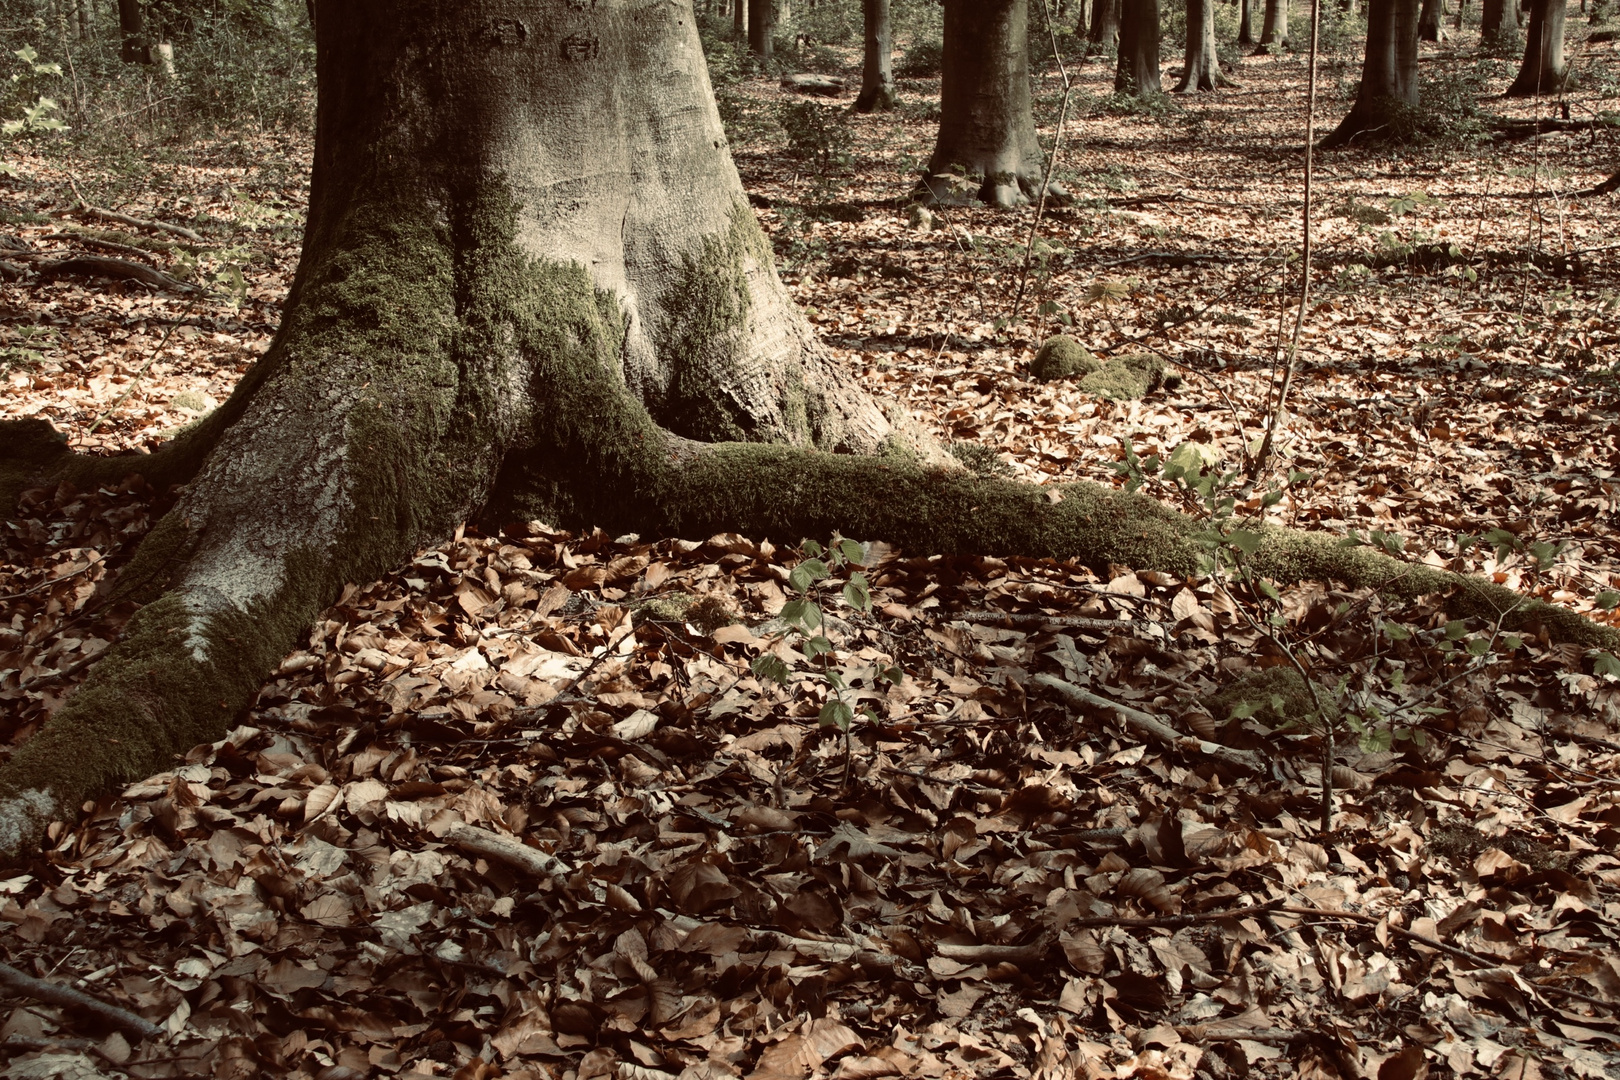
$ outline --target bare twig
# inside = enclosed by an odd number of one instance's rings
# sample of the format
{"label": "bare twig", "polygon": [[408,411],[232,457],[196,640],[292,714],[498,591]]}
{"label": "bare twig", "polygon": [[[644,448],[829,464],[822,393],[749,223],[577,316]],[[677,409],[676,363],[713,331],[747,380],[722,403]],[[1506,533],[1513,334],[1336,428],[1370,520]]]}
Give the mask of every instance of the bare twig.
{"label": "bare twig", "polygon": [[1316,97],[1320,10],[1320,0],[1312,0],[1308,75],[1303,207],[1302,212],[1302,284],[1296,320],[1276,401],[1271,410],[1262,444],[1251,465],[1250,478],[1256,481],[1269,462],[1273,449],[1276,429],[1285,410],[1292,381],[1296,371],[1299,347],[1310,294],[1312,267],[1312,235],[1311,220],[1314,162],[1314,110]]}
{"label": "bare twig", "polygon": [[1025,293],[1036,238],[1059,157],[1072,90],[1072,83],[1061,54],[1048,0],[1042,0],[1052,46],[1064,87],[1064,91],[1054,135],[1054,142],[1029,232],[1015,300],[1009,318],[1016,319]]}
{"label": "bare twig", "polygon": [[116,222],[138,228],[166,232],[200,244],[207,242],[200,234],[186,227],[163,222],[146,220],[100,208],[90,205],[77,186],[76,178],[70,175],[69,180],[70,186],[79,203],[78,212],[89,217]]}
{"label": "bare twig", "polygon": [[517,840],[491,831],[465,824],[456,824],[444,833],[444,840],[462,849],[503,863],[539,878],[560,878],[567,869],[553,856],[524,844]]}
{"label": "bare twig", "polygon": [[1076,707],[1102,709],[1114,712],[1136,733],[1164,746],[1202,755],[1249,773],[1263,774],[1267,771],[1263,762],[1256,756],[1248,752],[1184,735],[1157,717],[1085,690],[1051,674],[1035,674],[1030,678],[1033,683],[1055,691]]}
{"label": "bare twig", "polygon": [[141,1038],[155,1038],[163,1035],[163,1028],[130,1011],[108,1003],[75,989],[31,976],[7,964],[0,963],[0,988],[13,994],[64,1007],[79,1009],[92,1014],[108,1025]]}

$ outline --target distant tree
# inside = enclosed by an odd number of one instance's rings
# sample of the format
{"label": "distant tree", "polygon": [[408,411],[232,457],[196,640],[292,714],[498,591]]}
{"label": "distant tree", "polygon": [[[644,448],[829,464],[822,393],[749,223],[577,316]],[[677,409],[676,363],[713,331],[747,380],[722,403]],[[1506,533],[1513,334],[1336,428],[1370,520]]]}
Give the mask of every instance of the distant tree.
{"label": "distant tree", "polygon": [[1441,24],[1443,13],[1443,0],[1421,0],[1419,23],[1419,37],[1421,41],[1438,42],[1442,40]]}
{"label": "distant tree", "polygon": [[732,0],[733,37],[741,41],[746,38],[748,23],[747,16],[748,0]]}
{"label": "distant tree", "polygon": [[1515,46],[1519,37],[1516,12],[1517,0],[1483,0],[1481,20],[1481,43],[1489,50],[1504,50]]}
{"label": "distant tree", "polygon": [[1160,17],[1158,0],[1121,0],[1118,54],[1114,86],[1116,92],[1142,97],[1162,92],[1160,73]]}
{"label": "distant tree", "polygon": [[1215,0],[1187,0],[1186,25],[1186,41],[1182,79],[1175,88],[1176,92],[1209,91],[1232,84],[1221,72],[1215,45]]}
{"label": "distant tree", "polygon": [[145,39],[143,14],[140,0],[118,0],[118,8],[121,38],[120,57],[124,63],[151,63],[149,44]]}
{"label": "distant tree", "polygon": [[1558,92],[1563,86],[1568,75],[1564,51],[1564,34],[1567,0],[1532,0],[1525,53],[1518,75],[1505,93],[1509,96],[1528,96]]}
{"label": "distant tree", "polygon": [[1105,49],[1115,45],[1119,40],[1120,26],[1121,0],[1093,0],[1089,30],[1086,36],[1089,42]]}
{"label": "distant tree", "polygon": [[863,0],[863,17],[864,35],[862,87],[855,103],[856,112],[889,111],[897,103],[892,67],[893,37],[890,0]]}
{"label": "distant tree", "polygon": [[747,0],[747,27],[750,50],[754,55],[762,59],[769,59],[773,54],[773,42],[778,16],[778,0]]}
{"label": "distant tree", "polygon": [[1324,148],[1342,145],[1361,133],[1391,126],[1404,113],[1415,109],[1418,103],[1418,27],[1420,0],[1368,0],[1368,32],[1362,78],[1356,99],[1350,112],[1323,142]]}
{"label": "distant tree", "polygon": [[919,194],[927,201],[950,204],[979,201],[1002,207],[1020,205],[1037,195],[1044,178],[1044,159],[1033,124],[1028,55],[1028,0],[945,0],[940,130]]}
{"label": "distant tree", "polygon": [[1240,22],[1236,42],[1243,46],[1251,46],[1256,44],[1252,26],[1253,18],[1254,0],[1238,0],[1240,11]]}
{"label": "distant tree", "polygon": [[1273,48],[1281,49],[1287,45],[1289,38],[1289,0],[1265,0],[1264,14],[1260,45],[1264,48]]}

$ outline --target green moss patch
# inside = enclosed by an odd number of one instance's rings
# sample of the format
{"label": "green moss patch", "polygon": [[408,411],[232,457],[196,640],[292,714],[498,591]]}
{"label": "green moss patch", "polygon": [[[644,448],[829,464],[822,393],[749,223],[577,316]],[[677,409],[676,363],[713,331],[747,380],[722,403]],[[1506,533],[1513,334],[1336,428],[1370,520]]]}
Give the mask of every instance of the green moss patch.
{"label": "green moss patch", "polygon": [[1083,377],[1079,383],[1080,389],[1089,394],[1112,400],[1133,400],[1142,398],[1156,389],[1164,381],[1164,361],[1158,357],[1150,354],[1131,354],[1110,359],[1098,369]]}
{"label": "green moss patch", "polygon": [[1049,338],[1041,345],[1030,365],[1030,373],[1037,381],[1048,382],[1077,375],[1086,376],[1098,371],[1104,365],[1074,337],[1060,334]]}
{"label": "green moss patch", "polygon": [[1330,721],[1338,719],[1340,711],[1331,688],[1317,685],[1314,697],[1304,679],[1291,664],[1248,671],[1207,701],[1210,711],[1219,718],[1230,720],[1242,719],[1231,714],[1241,705],[1253,710],[1248,713],[1269,729],[1310,724],[1317,722],[1318,703]]}

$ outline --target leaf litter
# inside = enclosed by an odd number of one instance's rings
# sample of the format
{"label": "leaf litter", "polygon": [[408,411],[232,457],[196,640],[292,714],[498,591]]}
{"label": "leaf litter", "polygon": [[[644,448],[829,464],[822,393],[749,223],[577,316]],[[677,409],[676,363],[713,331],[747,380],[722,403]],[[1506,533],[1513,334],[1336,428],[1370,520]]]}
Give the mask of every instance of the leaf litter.
{"label": "leaf litter", "polygon": [[[1215,692],[1282,659],[1211,582],[1032,559],[943,558],[864,545],[873,611],[830,611],[835,658],[876,718],[846,743],[816,723],[826,686],[775,632],[798,551],[733,535],[677,540],[571,534],[528,522],[488,537],[467,530],[380,581],[348,587],[226,737],[51,830],[47,853],[0,880],[3,959],[161,1023],[169,1039],[135,1045],[60,1008],[20,1000],[0,1029],[13,1076],[544,1076],[552,1080],[876,1077],[1605,1076],[1613,1069],[1620,977],[1614,681],[1578,651],[1532,636],[1511,657],[1481,667],[1452,652],[1438,597],[1398,604],[1316,583],[1284,591],[1291,625],[1323,631],[1339,657],[1387,656],[1429,705],[1423,745],[1339,749],[1333,837],[1315,831],[1319,739],[1225,715]],[[1233,406],[1262,394],[1283,277],[1245,277],[1295,227],[1276,175],[1284,120],[1267,100],[1299,82],[1296,61],[1246,62],[1247,91],[1212,95],[1201,141],[1150,117],[1082,119],[1073,185],[1084,197],[1045,226],[1071,252],[1039,286],[1048,325],[995,324],[1022,221],[958,209],[946,229],[921,233],[881,203],[902,192],[901,157],[927,153],[927,122],[857,119],[864,221],[787,221],[814,192],[760,144],[738,147],[793,286],[836,351],[948,438],[979,442],[1025,480],[1111,482],[1126,439],[1142,454],[1195,438],[1236,457],[1257,421]],[[1287,457],[1319,476],[1274,511],[1301,526],[1398,534],[1411,551],[1607,617],[1614,426],[1600,342],[1612,333],[1613,266],[1600,251],[1573,277],[1478,265],[1474,282],[1403,263],[1336,280],[1314,310]],[[39,355],[11,354],[6,414],[48,416],[86,451],[128,450],[189,417],[176,400],[221,399],[274,324],[293,235],[250,228],[275,182],[204,162],[175,180],[192,193],[129,207],[259,245],[258,277],[233,305],[65,282],[4,285],[8,343]],[[132,481],[99,491],[35,490],[5,524],[0,670],[7,752],[39,728],[129,616],[111,591],[131,550],[172,497]],[[1481,208],[1526,146],[1514,143],[1447,163],[1363,154],[1329,166],[1328,193],[1385,205],[1422,185],[1446,198],[1405,212],[1436,232],[1474,225],[1478,252],[1523,244]],[[1146,333],[1189,373],[1182,388],[1119,404],[1025,380],[1020,367],[1056,323],[1100,351]],[[1112,709],[1070,707],[1052,680],[1169,721],[1195,739],[1147,742]],[[1263,756],[1260,775],[1215,763],[1196,743],[1215,738]],[[1603,201],[1561,207],[1572,244],[1613,216]],[[784,688],[757,680],[749,662],[773,649],[799,676]],[[1578,145],[1559,148],[1572,183],[1599,170]],[[1327,222],[1369,255],[1379,236]],[[188,332],[134,377],[176,322]],[[51,211],[51,162],[29,161]],[[127,402],[93,433],[89,427],[135,381]],[[1189,182],[1218,172],[1232,192]]]}

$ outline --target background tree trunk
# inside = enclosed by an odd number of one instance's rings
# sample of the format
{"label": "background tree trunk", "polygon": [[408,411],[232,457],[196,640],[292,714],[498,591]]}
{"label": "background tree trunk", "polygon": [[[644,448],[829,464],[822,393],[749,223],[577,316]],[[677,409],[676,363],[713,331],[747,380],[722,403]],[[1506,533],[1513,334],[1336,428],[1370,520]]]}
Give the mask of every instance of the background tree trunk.
{"label": "background tree trunk", "polygon": [[738,41],[746,40],[748,24],[747,17],[747,0],[732,0],[733,35]]}
{"label": "background tree trunk", "polygon": [[1183,75],[1176,88],[1176,92],[1211,91],[1231,83],[1220,70],[1215,43],[1214,0],[1187,0],[1187,20]]}
{"label": "background tree trunk", "polygon": [[1400,118],[1401,111],[1415,109],[1418,103],[1418,84],[1417,77],[1419,0],[1368,0],[1368,33],[1362,79],[1352,110],[1341,123],[1323,142],[1324,148],[1342,145],[1359,134],[1386,127]]}
{"label": "background tree trunk", "polygon": [[1239,28],[1236,40],[1239,45],[1250,46],[1256,44],[1252,26],[1253,18],[1254,0],[1238,0],[1240,12],[1240,19]]}
{"label": "background tree trunk", "polygon": [[1120,16],[1122,0],[1093,0],[1092,14],[1088,39],[1093,44],[1106,49],[1117,45],[1120,29]]}
{"label": "background tree trunk", "polygon": [[1160,33],[1158,0],[1121,0],[1121,7],[1118,56],[1114,86],[1116,92],[1142,97],[1162,92],[1159,59]]}
{"label": "background tree trunk", "polygon": [[1028,0],[945,0],[940,131],[919,195],[927,201],[942,204],[960,204],[981,201],[1003,208],[1023,204],[1036,195],[1044,178],[1044,156],[1038,144],[1032,116],[1027,42],[1028,28]]}
{"label": "background tree trunk", "polygon": [[862,87],[855,103],[856,112],[890,111],[896,105],[896,95],[892,70],[893,39],[890,0],[863,0],[864,41]]}
{"label": "background tree trunk", "polygon": [[120,58],[124,63],[151,63],[147,40],[144,35],[143,18],[140,0],[118,0],[121,39]]}
{"label": "background tree trunk", "polygon": [[1438,42],[1442,40],[1442,31],[1441,27],[1443,11],[1443,0],[1421,0],[1419,23],[1419,37],[1420,41]]}
{"label": "background tree trunk", "polygon": [[1527,96],[1558,93],[1563,87],[1567,74],[1567,66],[1564,53],[1564,34],[1567,0],[1533,0],[1524,56],[1519,73],[1506,92],[1507,96]]}
{"label": "background tree trunk", "polygon": [[1517,0],[1483,0],[1481,31],[1481,43],[1489,51],[1501,51],[1516,48],[1519,38],[1516,14]]}
{"label": "background tree trunk", "polygon": [[1263,24],[1260,42],[1261,47],[1273,47],[1280,49],[1288,45],[1289,35],[1289,0],[1265,0]]}
{"label": "background tree trunk", "polygon": [[750,50],[757,58],[766,59],[772,58],[774,46],[774,35],[777,23],[778,10],[777,6],[778,0],[747,0],[747,27]]}

